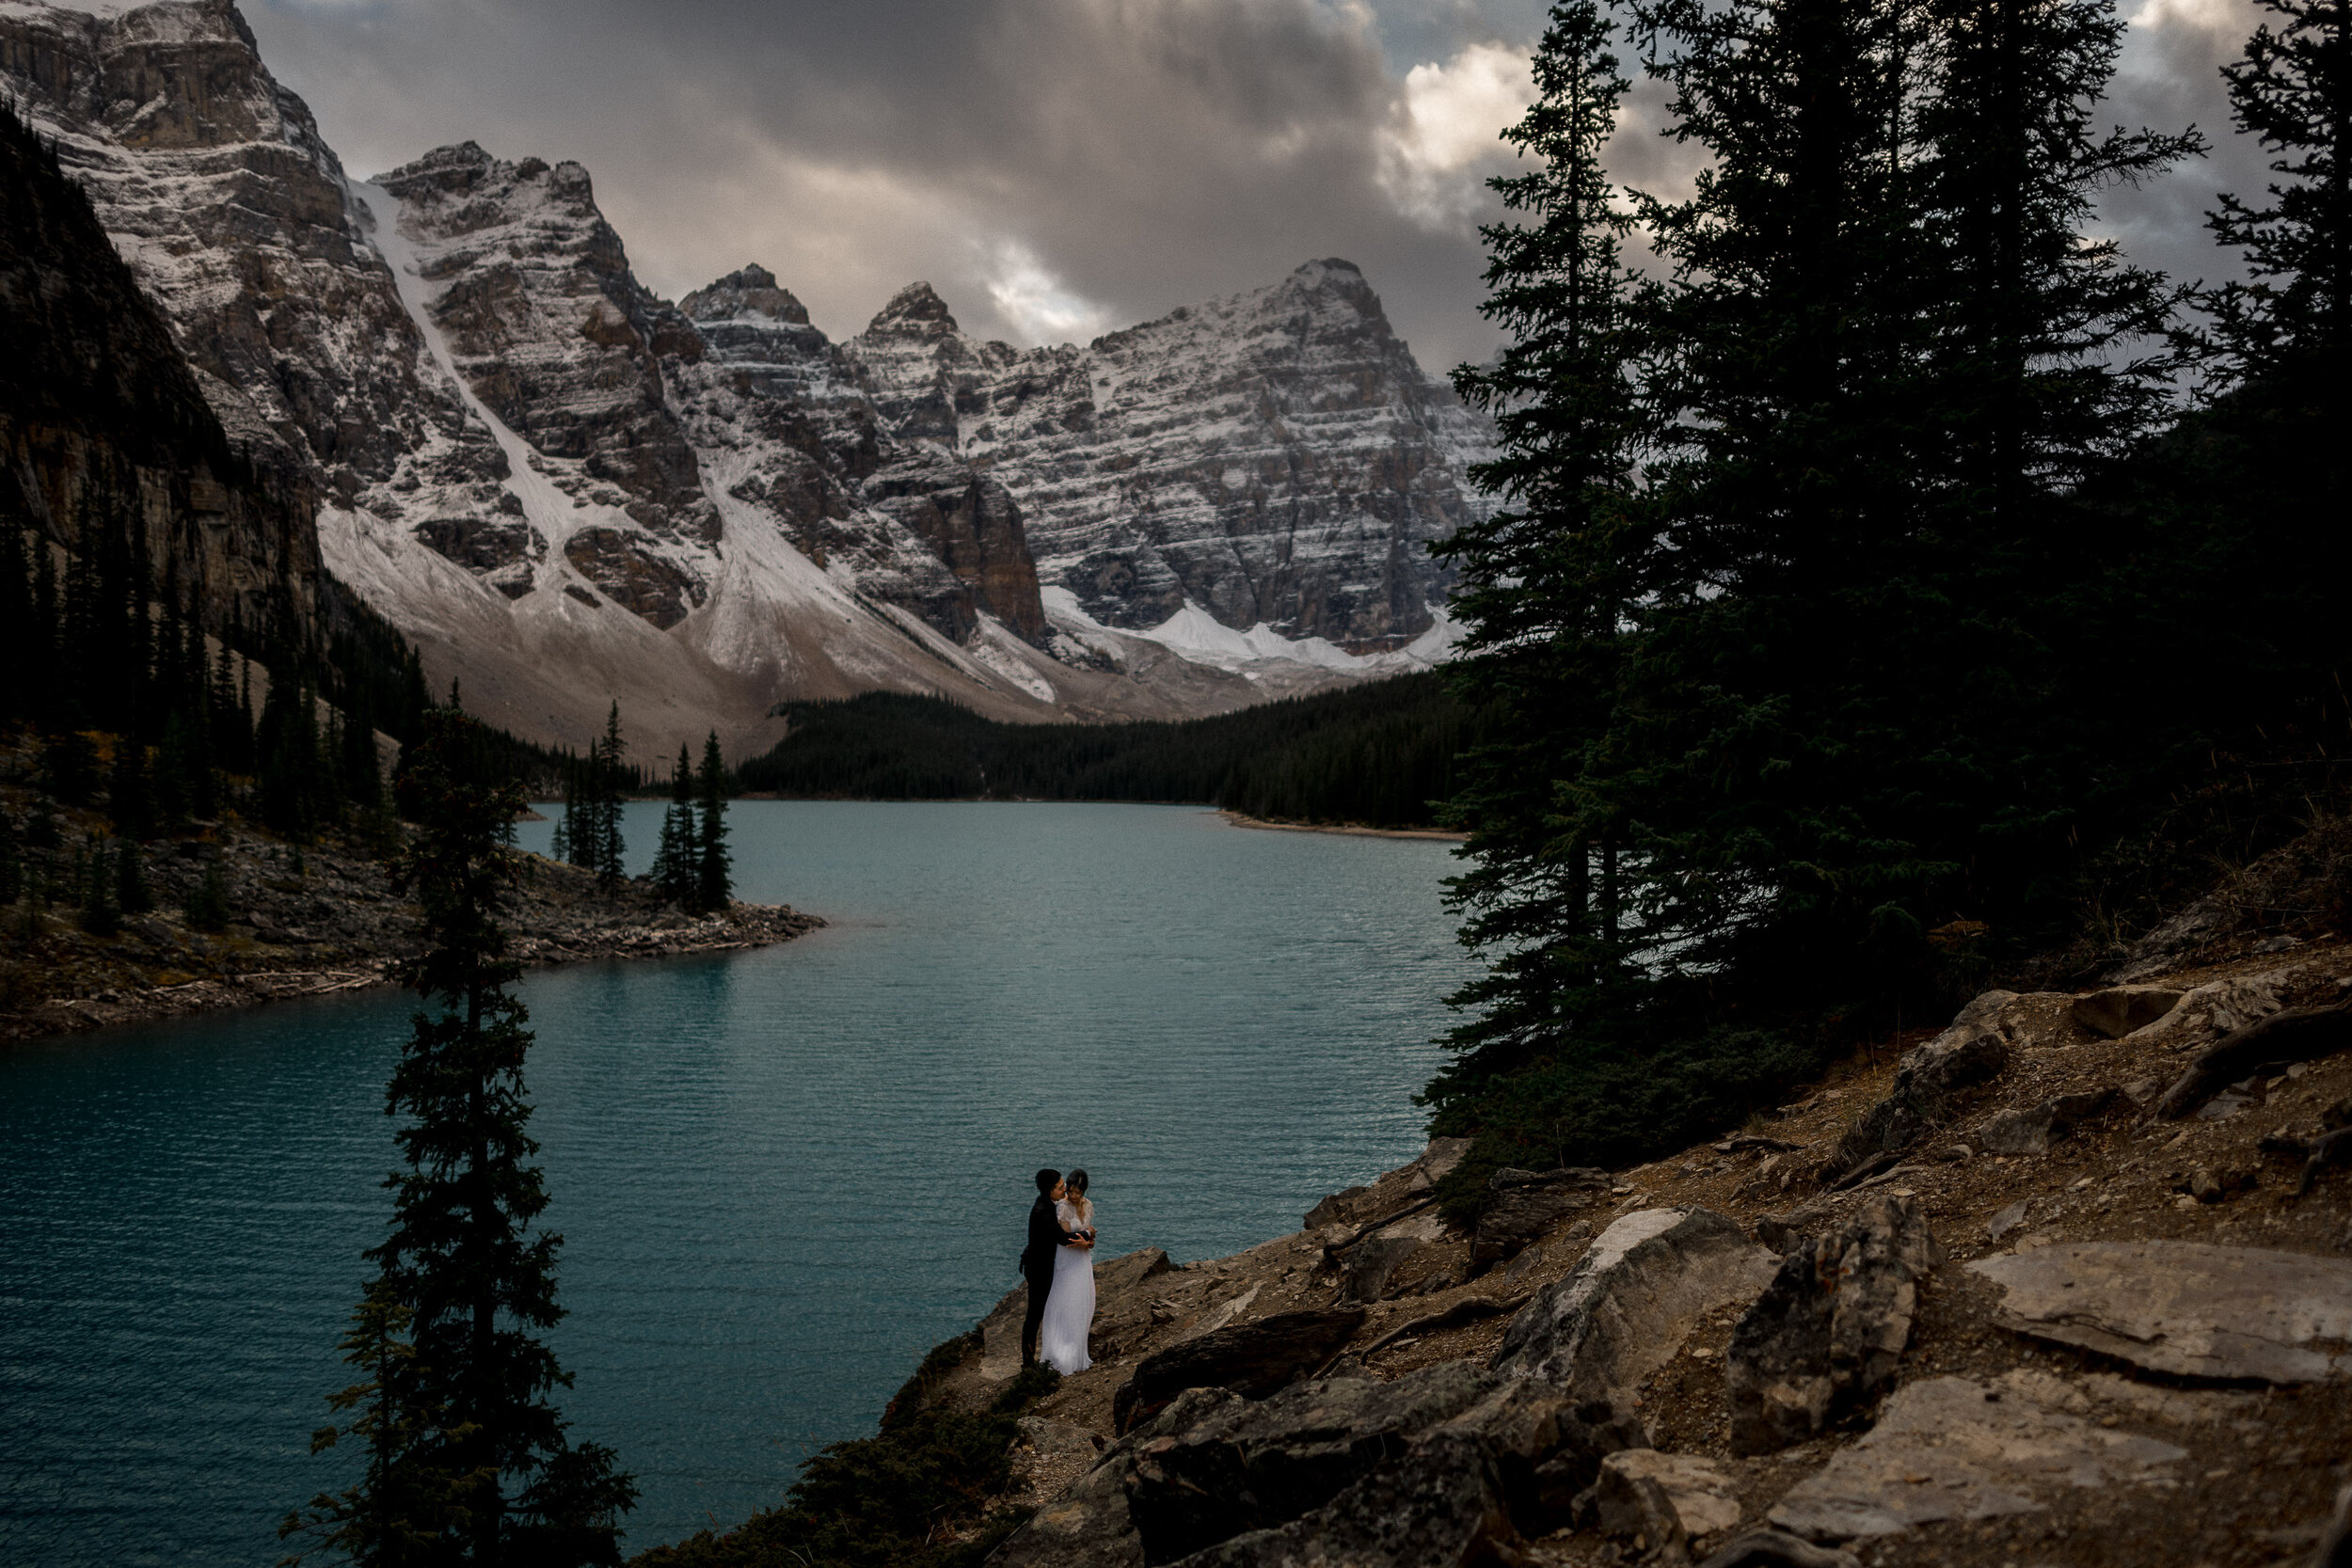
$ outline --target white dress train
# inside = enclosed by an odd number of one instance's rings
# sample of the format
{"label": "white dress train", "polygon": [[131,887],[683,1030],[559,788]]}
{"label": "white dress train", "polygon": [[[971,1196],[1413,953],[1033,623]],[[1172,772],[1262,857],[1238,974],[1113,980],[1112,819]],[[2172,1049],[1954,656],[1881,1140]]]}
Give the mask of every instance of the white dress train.
{"label": "white dress train", "polygon": [[[1091,1249],[1068,1245],[1057,1247],[1054,1276],[1040,1334],[1040,1356],[1065,1376],[1084,1370],[1092,1365],[1088,1350],[1088,1339],[1096,1303]],[[1057,1205],[1057,1212],[1065,1230],[1080,1227],[1072,1205],[1066,1201]]]}

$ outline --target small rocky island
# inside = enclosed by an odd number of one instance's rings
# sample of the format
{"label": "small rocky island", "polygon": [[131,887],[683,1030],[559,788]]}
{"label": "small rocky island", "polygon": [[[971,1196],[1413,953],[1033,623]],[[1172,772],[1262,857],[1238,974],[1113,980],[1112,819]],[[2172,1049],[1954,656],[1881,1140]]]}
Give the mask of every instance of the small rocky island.
{"label": "small rocky island", "polygon": [[[1103,1263],[1092,1367],[1021,1407],[1007,1489],[966,1516],[969,1537],[1023,1519],[987,1556],[995,1568],[1281,1568],[1657,1562],[1840,1568],[1902,1563],[2339,1561],[2352,1378],[2352,945],[2331,937],[2286,949],[2141,964],[2132,982],[2079,992],[1989,992],[1879,1061],[1862,1060],[1737,1133],[1633,1171],[1499,1171],[1474,1225],[1449,1224],[1438,1192],[1464,1148],[1439,1140],[1413,1163],[1316,1205],[1300,1228],[1232,1257],[1181,1266],[1151,1248]],[[938,1348],[887,1416],[1011,1410],[1024,1293],[1016,1289],[970,1335]],[[782,1513],[648,1555],[660,1561],[762,1561],[760,1529]]]}
{"label": "small rocky island", "polygon": [[[202,833],[151,846],[139,869],[149,909],[121,911],[111,933],[88,929],[65,892],[73,847],[97,842],[103,821],[94,813],[56,807],[57,896],[42,909],[27,903],[8,914],[21,928],[0,968],[0,1042],[59,1035],[107,1025],[385,984],[418,949],[416,909],[396,892],[379,847],[340,831],[306,847],[291,844],[230,819]],[[683,911],[642,878],[604,887],[588,869],[526,854],[524,880],[505,919],[514,958],[532,965],[726,951],[787,942],[825,923],[789,907],[731,900],[723,911]],[[217,922],[194,914],[209,875],[222,905]],[[26,816],[30,792],[0,788],[0,805]]]}

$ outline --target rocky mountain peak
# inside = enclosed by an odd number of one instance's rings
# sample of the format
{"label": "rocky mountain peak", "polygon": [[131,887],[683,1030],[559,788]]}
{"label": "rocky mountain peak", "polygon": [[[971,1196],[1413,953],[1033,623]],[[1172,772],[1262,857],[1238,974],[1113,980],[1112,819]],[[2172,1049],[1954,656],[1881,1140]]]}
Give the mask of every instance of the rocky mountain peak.
{"label": "rocky mountain peak", "polygon": [[933,339],[958,335],[961,330],[946,303],[928,281],[916,281],[900,290],[873,319],[866,329],[866,337],[907,336]]}
{"label": "rocky mountain peak", "polygon": [[716,322],[750,315],[803,326],[811,324],[805,306],[788,291],[780,287],[772,272],[754,263],[723,277],[684,297],[679,306],[686,315],[698,323]]}
{"label": "rocky mountain peak", "polygon": [[1388,325],[1380,299],[1356,264],[1339,257],[1310,261],[1295,270],[1286,282],[1299,293],[1327,295],[1345,301],[1365,317],[1377,321],[1384,332]]}

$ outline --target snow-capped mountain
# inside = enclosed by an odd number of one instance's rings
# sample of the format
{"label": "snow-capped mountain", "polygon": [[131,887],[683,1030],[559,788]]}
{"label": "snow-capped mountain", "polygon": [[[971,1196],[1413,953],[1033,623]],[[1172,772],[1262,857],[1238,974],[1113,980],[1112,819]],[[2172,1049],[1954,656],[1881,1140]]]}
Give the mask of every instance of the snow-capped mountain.
{"label": "snow-capped mountain", "polygon": [[1075,345],[1022,352],[968,339],[927,284],[907,288],[848,346],[875,405],[902,436],[936,442],[980,465],[1020,498],[1040,575],[1065,620],[1073,608],[1096,625],[1141,630],[1206,621],[1265,646],[1314,638],[1356,655],[1399,649],[1430,633],[1448,578],[1426,546],[1462,525],[1483,502],[1464,483],[1463,465],[1486,454],[1491,429],[1418,365],[1391,329],[1376,295],[1352,262],[1331,259],[1306,263],[1282,281]]}
{"label": "snow-capped mountain", "polygon": [[349,179],[300,100],[271,77],[231,0],[170,0],[102,14],[0,0],[0,87],[50,135],[171,329],[230,434],[317,494],[317,559],[417,642],[437,683],[461,676],[470,707],[525,736],[577,743],[617,697],[640,743],[661,753],[715,721],[733,751],[772,738],[778,701],[882,688],[940,693],[1005,718],[1204,713],[1427,660],[1443,651],[1442,580],[1424,546],[1468,515],[1459,465],[1481,449],[1485,428],[1414,364],[1353,266],[1317,261],[1279,284],[1095,341],[1029,353],[970,340],[927,286],[907,289],[856,339],[833,343],[767,271],[749,266],[670,305],[640,285],[581,166],[447,146],[368,182]]}

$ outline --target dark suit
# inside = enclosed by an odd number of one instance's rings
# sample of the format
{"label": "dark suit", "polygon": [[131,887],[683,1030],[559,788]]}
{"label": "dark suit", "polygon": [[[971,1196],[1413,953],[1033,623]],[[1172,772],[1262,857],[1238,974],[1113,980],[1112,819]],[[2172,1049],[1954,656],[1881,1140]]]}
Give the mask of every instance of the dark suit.
{"label": "dark suit", "polygon": [[1027,1243],[1019,1263],[1029,1291],[1022,1335],[1022,1367],[1034,1365],[1041,1324],[1054,1278],[1057,1249],[1077,1236],[1060,1225],[1054,1201],[1041,1192],[1033,1205],[1028,1221]]}

